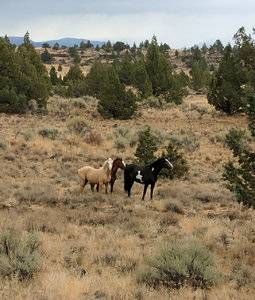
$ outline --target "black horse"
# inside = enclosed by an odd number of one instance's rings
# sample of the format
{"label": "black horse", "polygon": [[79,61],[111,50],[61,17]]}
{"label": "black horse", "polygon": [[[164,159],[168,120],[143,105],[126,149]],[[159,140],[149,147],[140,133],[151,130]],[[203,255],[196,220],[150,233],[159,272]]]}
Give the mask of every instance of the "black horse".
{"label": "black horse", "polygon": [[160,172],[163,168],[168,168],[172,170],[173,166],[169,161],[169,160],[164,157],[161,158],[160,158],[154,162],[148,165],[143,167],[133,164],[126,165],[126,167],[124,170],[124,188],[126,192],[127,192],[129,197],[131,196],[131,190],[134,183],[135,182],[137,182],[141,184],[144,184],[144,190],[142,199],[143,201],[149,184],[150,186],[151,184],[151,200],[153,196],[153,191]]}

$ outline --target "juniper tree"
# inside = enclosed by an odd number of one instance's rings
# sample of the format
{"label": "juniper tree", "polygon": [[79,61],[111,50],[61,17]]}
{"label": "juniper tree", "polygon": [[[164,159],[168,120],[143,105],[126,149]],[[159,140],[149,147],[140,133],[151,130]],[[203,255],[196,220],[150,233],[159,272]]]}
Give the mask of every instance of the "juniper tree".
{"label": "juniper tree", "polygon": [[233,54],[232,47],[229,45],[225,47],[223,58],[220,62],[218,70],[214,74],[209,87],[208,96],[208,102],[214,106],[217,110],[221,110],[229,114],[233,114],[244,110],[245,104],[242,100],[243,93],[242,86],[245,82],[245,75],[241,67],[240,63]]}

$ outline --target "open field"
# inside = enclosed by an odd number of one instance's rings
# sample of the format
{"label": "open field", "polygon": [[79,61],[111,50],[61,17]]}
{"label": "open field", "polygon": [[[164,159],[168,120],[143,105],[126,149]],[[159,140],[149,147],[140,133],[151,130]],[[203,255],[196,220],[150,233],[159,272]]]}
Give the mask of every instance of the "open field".
{"label": "open field", "polygon": [[[255,211],[244,208],[236,203],[234,197],[225,187],[221,177],[224,163],[231,159],[231,152],[224,147],[224,136],[231,127],[247,128],[246,116],[227,116],[217,112],[207,104],[205,96],[199,95],[187,96],[182,105],[169,107],[161,110],[149,108],[140,110],[137,116],[131,120],[126,121],[104,120],[96,112],[96,106],[92,99],[88,98],[73,100],[52,97],[49,102],[49,113],[44,116],[27,115],[17,116],[0,115],[0,231],[12,228],[22,233],[34,230],[39,234],[41,269],[29,282],[20,282],[16,278],[0,280],[0,299],[222,299],[254,299],[255,287],[254,283],[255,277]],[[131,201],[125,195],[123,189],[123,175],[120,171],[113,195],[106,195],[102,192],[93,194],[87,186],[83,195],[79,194],[77,169],[86,164],[98,166],[108,157],[121,156],[128,163],[134,159],[135,148],[128,145],[120,146],[114,133],[118,126],[127,127],[132,138],[146,123],[155,129],[165,142],[171,137],[181,141],[185,155],[190,167],[190,172],[184,179],[170,181],[160,179],[155,189],[155,197],[153,201],[141,201],[142,187],[135,184]],[[185,286],[177,290],[170,290],[165,288],[153,289],[137,283],[137,275],[148,257],[154,255],[163,243],[174,240],[195,240],[208,247],[214,256],[218,272],[222,274],[222,280],[218,285],[208,290],[193,289]],[[87,130],[81,133],[75,132],[72,126],[74,118],[86,120]]]}

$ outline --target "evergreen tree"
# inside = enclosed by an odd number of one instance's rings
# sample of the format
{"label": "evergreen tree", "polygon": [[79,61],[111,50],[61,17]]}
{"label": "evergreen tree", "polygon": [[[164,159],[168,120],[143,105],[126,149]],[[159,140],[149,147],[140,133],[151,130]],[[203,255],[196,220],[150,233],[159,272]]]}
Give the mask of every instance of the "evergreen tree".
{"label": "evergreen tree", "polygon": [[46,47],[44,51],[41,55],[41,58],[43,62],[47,64],[51,64],[53,60],[53,56],[51,55],[47,49]]}
{"label": "evergreen tree", "polygon": [[60,83],[58,82],[60,82],[58,77],[57,74],[56,70],[54,66],[52,66],[50,72],[50,77],[52,85],[56,85]]}
{"label": "evergreen tree", "polygon": [[152,162],[156,157],[155,158],[155,153],[158,149],[158,145],[157,138],[152,132],[150,127],[148,125],[147,127],[139,132],[139,138],[137,148],[135,154],[139,164],[144,165],[146,165]]}
{"label": "evergreen tree", "polygon": [[0,38],[0,111],[10,113],[22,113],[27,109],[29,100],[33,99],[37,101],[39,108],[46,106],[46,101],[49,95],[50,87],[50,81],[46,70],[42,63],[40,58],[36,51],[30,42],[29,35],[27,32],[23,43],[16,51],[15,46],[11,45],[9,41],[3,38]]}
{"label": "evergreen tree", "polygon": [[71,67],[70,68],[68,72],[64,77],[63,79],[64,83],[67,83],[69,81],[73,81],[71,82],[83,80],[85,79],[85,77],[82,72],[82,71],[78,65],[77,64]]}
{"label": "evergreen tree", "polygon": [[147,73],[144,58],[143,60],[143,57],[137,61],[135,65],[134,75],[135,81],[135,85],[139,90],[141,94],[142,98],[146,98],[152,95],[153,90],[152,89],[152,85],[149,79],[149,77]]}
{"label": "evergreen tree", "polygon": [[117,65],[118,73],[119,78],[121,82],[127,85],[130,85],[134,83],[134,63],[132,62],[132,58],[130,54],[126,52],[121,63]]}
{"label": "evergreen tree", "polygon": [[135,95],[129,91],[125,92],[125,87],[121,84],[116,72],[112,65],[106,64],[96,63],[92,68],[90,72],[87,77],[87,85],[89,93],[99,98],[98,109],[100,114],[106,117],[112,117],[118,119],[128,119],[133,115],[137,108]]}
{"label": "evergreen tree", "polygon": [[190,74],[192,78],[191,83],[192,83],[192,87],[197,91],[204,88],[207,88],[208,85],[210,80],[210,74],[208,70],[207,69],[207,63],[203,64],[203,61],[199,61],[201,62],[196,62],[192,64],[192,68],[190,72]]}
{"label": "evergreen tree", "polygon": [[215,73],[211,82],[209,86],[208,96],[208,102],[213,105],[214,105],[217,110],[221,110],[229,114],[237,113],[244,110],[245,104],[242,100],[243,92],[241,87],[245,82],[245,77],[240,64],[238,60],[234,57],[231,46],[229,45],[225,48],[223,57],[220,63],[219,68]]}
{"label": "evergreen tree", "polygon": [[166,177],[172,179],[176,178],[180,178],[184,176],[188,173],[189,169],[189,167],[186,159],[184,158],[183,153],[179,152],[177,148],[170,142],[166,148],[166,149],[163,155],[164,156],[172,163],[174,167],[172,170],[166,169],[162,170],[161,175],[162,177]]}
{"label": "evergreen tree", "polygon": [[146,69],[150,80],[152,85],[153,93],[155,95],[159,95],[168,90],[169,85],[169,81],[170,65],[169,65],[167,60],[164,55],[160,53],[156,37],[154,36],[148,48],[147,54],[146,57]]}
{"label": "evergreen tree", "polygon": [[125,43],[124,43],[120,41],[116,42],[113,46],[113,50],[119,52],[124,51],[122,50],[126,49],[126,47]]}
{"label": "evergreen tree", "polygon": [[237,162],[231,161],[225,165],[225,169],[223,177],[227,182],[227,187],[234,193],[236,197],[238,202],[242,202],[246,206],[255,208],[255,152],[250,149],[246,146],[246,148],[241,142],[240,135],[233,129],[227,136],[226,142],[228,146],[233,152],[234,158],[236,156]]}

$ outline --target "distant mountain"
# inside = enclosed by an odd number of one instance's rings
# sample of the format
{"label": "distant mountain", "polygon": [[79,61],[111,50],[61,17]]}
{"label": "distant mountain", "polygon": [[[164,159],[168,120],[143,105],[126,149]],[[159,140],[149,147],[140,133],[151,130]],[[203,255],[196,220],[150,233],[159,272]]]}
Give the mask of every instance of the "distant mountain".
{"label": "distant mountain", "polygon": [[[88,39],[70,38],[60,38],[62,39],[43,41],[38,42],[34,41],[31,41],[34,46],[37,47],[41,47],[43,43],[47,43],[51,46],[52,46],[56,43],[57,43],[61,46],[64,46],[71,47],[75,45],[81,45],[79,44],[83,41],[86,42],[87,40]],[[22,44],[23,42],[23,37],[18,37],[10,36],[12,37],[7,37],[9,38],[11,43],[16,45],[18,46]],[[91,42],[94,46],[98,45],[101,47],[104,43],[105,42],[99,41],[91,41]]]}

